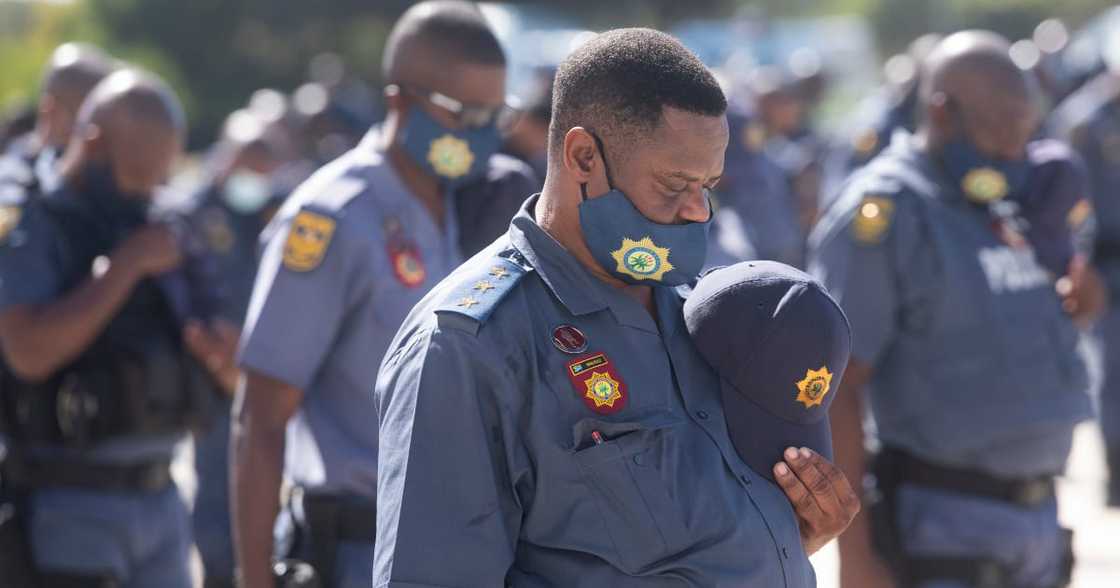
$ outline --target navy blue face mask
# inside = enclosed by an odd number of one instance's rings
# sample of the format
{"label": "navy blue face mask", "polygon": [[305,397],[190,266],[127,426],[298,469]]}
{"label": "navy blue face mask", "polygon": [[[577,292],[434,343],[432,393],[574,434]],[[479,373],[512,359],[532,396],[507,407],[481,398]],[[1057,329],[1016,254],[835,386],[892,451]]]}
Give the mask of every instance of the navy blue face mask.
{"label": "navy blue face mask", "polygon": [[403,131],[402,146],[407,154],[429,174],[440,179],[441,183],[452,189],[470,182],[484,174],[490,157],[498,151],[501,145],[501,136],[496,125],[492,124],[478,128],[459,130],[449,129],[434,119],[419,106],[410,107]]}
{"label": "navy blue face mask", "polygon": [[1026,158],[1011,160],[994,159],[981,153],[965,134],[965,126],[958,110],[958,137],[945,144],[941,149],[940,158],[945,171],[956,184],[968,200],[978,204],[988,204],[1019,192],[1025,188],[1028,180],[1030,165]]}
{"label": "navy blue face mask", "polygon": [[581,184],[582,201],[579,207],[579,217],[584,241],[598,264],[611,275],[629,284],[676,286],[688,283],[697,277],[704,264],[712,219],[710,201],[708,219],[704,222],[667,225],[653,222],[644,216],[623,192],[615,188],[606,162],[603,144],[597,136],[593,135],[603,161],[609,192],[595,198],[588,198],[586,184]]}

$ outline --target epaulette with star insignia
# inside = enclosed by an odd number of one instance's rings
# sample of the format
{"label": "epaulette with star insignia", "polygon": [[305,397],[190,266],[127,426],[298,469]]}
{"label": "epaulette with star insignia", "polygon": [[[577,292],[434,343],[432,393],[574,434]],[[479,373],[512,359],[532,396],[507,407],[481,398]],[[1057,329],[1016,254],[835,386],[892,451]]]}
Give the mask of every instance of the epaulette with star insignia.
{"label": "epaulette with star insignia", "polygon": [[465,324],[461,321],[453,322],[475,332],[489,318],[500,302],[513,288],[516,283],[533,268],[525,260],[516,250],[506,250],[493,257],[475,273],[468,272],[449,290],[442,303],[436,307],[435,311],[440,317],[442,326],[445,318],[464,317],[471,320]]}

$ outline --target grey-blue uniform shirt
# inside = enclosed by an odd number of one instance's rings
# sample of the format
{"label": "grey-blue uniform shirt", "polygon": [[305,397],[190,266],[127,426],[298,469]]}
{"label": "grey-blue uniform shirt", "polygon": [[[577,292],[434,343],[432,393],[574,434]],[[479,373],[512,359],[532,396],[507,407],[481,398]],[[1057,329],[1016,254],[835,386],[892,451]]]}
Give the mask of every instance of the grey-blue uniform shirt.
{"label": "grey-blue uniform shirt", "polygon": [[[1120,290],[1120,200],[1113,191],[1120,180],[1120,77],[1105,72],[1086,84],[1063,102],[1052,116],[1051,127],[1055,134],[1068,141],[1084,160],[1089,176],[1089,195],[1092,200],[1096,223],[1095,259],[1112,291]],[[1118,304],[1115,295],[1112,300],[1113,305]]]}
{"label": "grey-blue uniform shirt", "polygon": [[753,472],[737,457],[728,437],[715,375],[694,350],[683,323],[680,294],[671,288],[653,288],[659,322],[638,302],[596,278],[537,225],[532,215],[536,197],[529,199],[502,238],[467,262],[417,305],[397,335],[383,363],[375,391],[381,435],[374,586],[597,586],[814,586],[815,576],[801,545],[795,514],[781,490]]}
{"label": "grey-blue uniform shirt", "polygon": [[430,289],[461,262],[453,201],[449,199],[442,228],[402,183],[375,144],[376,134],[372,133],[358,147],[318,171],[291,195],[262,235],[265,246],[242,337],[241,365],[303,390],[304,396],[299,412],[288,423],[285,473],[296,484],[322,491],[374,498],[377,472],[377,420],[371,393],[381,357],[409,310]]}
{"label": "grey-blue uniform shirt", "polygon": [[814,230],[810,240],[810,269],[828,288],[848,315],[853,330],[852,357],[874,366],[870,400],[882,442],[932,461],[1012,477],[1058,474],[1064,469],[1076,423],[1090,416],[1085,369],[1077,350],[1078,335],[1054,291],[1055,274],[1039,261],[1027,235],[1016,233],[1011,222],[997,221],[989,209],[967,202],[933,160],[917,149],[910,135],[899,135],[889,148],[851,179]]}

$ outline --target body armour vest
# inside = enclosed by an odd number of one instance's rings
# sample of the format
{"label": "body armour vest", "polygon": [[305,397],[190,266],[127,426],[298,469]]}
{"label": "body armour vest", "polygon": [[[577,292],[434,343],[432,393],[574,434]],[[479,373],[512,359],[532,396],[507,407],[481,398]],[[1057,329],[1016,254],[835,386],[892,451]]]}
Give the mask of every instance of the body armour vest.
{"label": "body armour vest", "polygon": [[[42,382],[24,382],[4,366],[0,395],[3,401],[3,427],[17,443],[56,445],[81,448],[112,438],[129,435],[155,435],[181,431],[190,426],[201,426],[214,395],[207,375],[182,345],[181,330],[191,296],[189,270],[182,268],[166,275],[139,281],[124,304],[91,345],[79,357]],[[141,226],[145,219],[105,219],[85,204],[69,199],[43,199],[31,205],[41,207],[57,230],[54,260],[62,270],[62,292],[69,292],[89,277],[96,258],[108,255],[127,235]]]}

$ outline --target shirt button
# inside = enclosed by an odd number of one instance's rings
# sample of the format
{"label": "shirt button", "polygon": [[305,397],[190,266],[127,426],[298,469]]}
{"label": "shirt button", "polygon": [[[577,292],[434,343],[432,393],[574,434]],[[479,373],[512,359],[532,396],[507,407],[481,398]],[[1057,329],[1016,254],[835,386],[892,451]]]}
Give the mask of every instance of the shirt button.
{"label": "shirt button", "polygon": [[749,486],[752,482],[748,475],[746,474],[741,474],[741,479],[744,483],[745,484]]}
{"label": "shirt button", "polygon": [[637,454],[633,456],[633,462],[637,465],[642,465],[643,461],[642,456],[642,454]]}
{"label": "shirt button", "polygon": [[709,417],[709,413],[703,410],[701,410],[696,413],[699,418],[703,420],[707,420]]}

